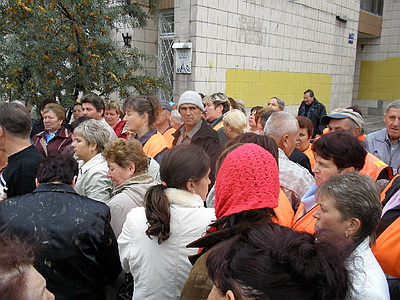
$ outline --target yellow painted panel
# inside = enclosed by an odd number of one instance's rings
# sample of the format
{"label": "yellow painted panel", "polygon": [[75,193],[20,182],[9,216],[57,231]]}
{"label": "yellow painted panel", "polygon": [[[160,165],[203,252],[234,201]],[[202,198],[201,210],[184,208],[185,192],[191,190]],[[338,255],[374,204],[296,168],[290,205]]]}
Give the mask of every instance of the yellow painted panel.
{"label": "yellow painted panel", "polygon": [[250,107],[258,105],[265,106],[267,102],[270,98],[275,96],[283,99],[287,105],[299,105],[303,99],[303,95],[304,91],[310,88],[314,91],[317,99],[323,103],[329,112],[330,101],[331,85],[332,76],[325,74],[301,73],[286,72],[260,71],[233,69],[226,69],[226,92],[228,96],[245,101],[246,107]]}
{"label": "yellow painted panel", "polygon": [[358,97],[358,99],[377,100],[383,100],[392,101],[400,98],[400,57],[390,57],[383,61],[361,61],[360,79]]}

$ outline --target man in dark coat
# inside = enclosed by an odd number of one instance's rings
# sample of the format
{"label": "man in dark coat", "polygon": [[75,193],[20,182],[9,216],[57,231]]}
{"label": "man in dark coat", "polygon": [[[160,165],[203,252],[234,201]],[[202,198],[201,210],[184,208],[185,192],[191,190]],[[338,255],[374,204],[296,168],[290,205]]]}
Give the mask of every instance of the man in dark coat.
{"label": "man in dark coat", "polygon": [[46,280],[48,289],[59,299],[71,299],[100,300],[105,299],[105,286],[117,278],[121,269],[116,238],[110,224],[110,211],[106,204],[78,195],[73,188],[78,170],[78,164],[70,155],[52,154],[46,158],[38,165],[36,182],[38,186],[33,192],[16,198],[9,198],[0,202],[0,235],[15,237],[32,244],[36,247],[35,254],[36,258],[35,267]]}
{"label": "man in dark coat", "polygon": [[314,131],[313,138],[322,134],[323,131],[326,126],[321,123],[321,118],[326,115],[326,110],[325,106],[316,99],[312,90],[309,89],[304,92],[304,99],[299,108],[298,112],[298,116],[304,116],[309,118],[312,122],[314,127]]}
{"label": "man in dark coat", "polygon": [[215,181],[215,167],[216,161],[221,151],[221,146],[219,142],[218,133],[210,127],[202,117],[204,106],[201,97],[197,92],[191,91],[186,91],[181,96],[178,103],[178,110],[180,113],[184,124],[173,134],[175,138],[173,144],[174,145],[178,145],[184,143],[193,143],[203,148],[210,158],[211,164],[210,179],[212,183],[209,188],[211,188]]}
{"label": "man in dark coat", "polygon": [[0,190],[3,190],[3,194],[0,193],[0,199],[4,199],[8,197],[13,197],[32,192],[35,188],[36,165],[43,159],[43,155],[31,144],[29,136],[31,129],[31,119],[28,110],[20,104],[16,103],[2,103],[0,106],[0,150],[3,151],[8,158],[8,164],[0,176]]}

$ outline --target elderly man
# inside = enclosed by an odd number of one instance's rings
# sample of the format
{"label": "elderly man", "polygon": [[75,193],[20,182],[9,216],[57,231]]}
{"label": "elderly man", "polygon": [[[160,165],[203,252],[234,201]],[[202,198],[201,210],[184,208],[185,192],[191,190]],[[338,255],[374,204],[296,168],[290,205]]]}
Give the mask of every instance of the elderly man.
{"label": "elderly man", "polygon": [[[355,137],[361,142],[365,141],[366,136],[363,132],[363,127],[364,121],[361,115],[357,112],[352,109],[335,109],[328,115],[324,116],[320,121],[327,126],[329,132],[342,131],[347,131]],[[382,179],[392,179],[392,169],[384,162],[369,152],[366,157],[364,166],[360,173],[361,174],[368,175],[375,180]]]}
{"label": "elderly man", "polygon": [[272,138],[278,144],[279,158],[279,170],[280,184],[281,188],[285,193],[290,201],[294,210],[296,210],[300,203],[302,197],[309,188],[313,185],[314,181],[313,177],[306,169],[290,160],[288,158],[294,150],[296,144],[296,140],[299,133],[299,126],[295,117],[286,112],[276,112],[271,115],[266,123],[264,130],[264,133]]}
{"label": "elderly man", "polygon": [[104,116],[105,108],[105,104],[102,98],[98,95],[94,93],[90,93],[82,97],[81,101],[82,105],[82,108],[84,116],[87,116],[93,119],[101,121],[103,125],[108,131],[110,135],[110,141],[117,139],[117,136],[113,128],[105,121]]}
{"label": "elderly man", "polygon": [[46,280],[48,289],[59,299],[84,299],[88,300],[105,299],[105,286],[117,278],[121,270],[116,238],[110,224],[110,210],[106,204],[78,195],[73,188],[77,177],[78,169],[78,164],[75,159],[70,156],[59,154],[52,154],[43,160],[37,167],[37,187],[33,192],[14,198],[7,199],[0,202],[0,235],[13,237],[37,245],[35,267]]}
{"label": "elderly man", "polygon": [[22,105],[15,103],[4,103],[0,105],[0,151],[3,151],[8,158],[8,164],[0,176],[0,184],[3,190],[3,195],[0,195],[0,199],[18,196],[31,192],[35,189],[35,184],[36,166],[44,157],[35,146],[31,145],[29,136],[31,131],[31,118],[29,112]]}
{"label": "elderly man", "polygon": [[316,99],[312,90],[308,89],[304,93],[303,101],[300,106],[298,112],[298,116],[304,116],[309,118],[312,122],[314,127],[314,131],[313,138],[321,135],[325,127],[321,122],[321,118],[326,114],[326,109],[324,105]]}
{"label": "elderly man", "polygon": [[389,165],[394,169],[395,173],[397,173],[400,166],[400,140],[400,100],[395,100],[388,105],[386,112],[384,115],[384,119],[386,127],[378,131],[368,134],[365,140],[365,144],[367,151],[371,153],[376,156]]}
{"label": "elderly man", "polygon": [[211,161],[211,166],[210,179],[213,185],[215,178],[215,163],[221,151],[221,147],[220,145],[217,131],[213,130],[202,117],[202,115],[204,108],[201,97],[197,92],[191,91],[186,91],[181,96],[178,102],[178,110],[180,113],[184,124],[173,134],[175,138],[173,144],[178,145],[184,143],[193,143],[203,148],[209,156]]}
{"label": "elderly man", "polygon": [[267,107],[270,108],[271,108],[276,111],[283,111],[285,106],[285,102],[281,99],[277,97],[272,97],[269,101]]}

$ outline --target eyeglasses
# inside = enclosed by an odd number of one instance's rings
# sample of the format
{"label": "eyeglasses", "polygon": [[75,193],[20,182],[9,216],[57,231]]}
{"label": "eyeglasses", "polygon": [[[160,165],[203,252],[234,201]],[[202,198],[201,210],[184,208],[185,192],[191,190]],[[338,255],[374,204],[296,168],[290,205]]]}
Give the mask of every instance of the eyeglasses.
{"label": "eyeglasses", "polygon": [[79,112],[81,112],[84,110],[80,109],[75,109],[71,111],[74,113]]}

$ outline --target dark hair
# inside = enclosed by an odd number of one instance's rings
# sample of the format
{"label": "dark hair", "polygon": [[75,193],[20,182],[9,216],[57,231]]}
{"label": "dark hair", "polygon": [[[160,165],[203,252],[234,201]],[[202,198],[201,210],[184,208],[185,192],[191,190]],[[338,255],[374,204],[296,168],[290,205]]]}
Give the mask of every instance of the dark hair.
{"label": "dark hair", "polygon": [[30,115],[27,109],[23,106],[19,104],[15,103],[2,103],[0,106],[0,127],[4,129],[8,135],[18,138],[23,139],[28,139],[31,131],[31,124],[32,124]]}
{"label": "dark hair", "polygon": [[73,131],[82,123],[86,121],[92,119],[88,116],[84,116],[80,117],[76,119],[71,123],[70,128],[71,132],[75,132]]}
{"label": "dark hair", "polygon": [[168,150],[160,165],[160,177],[164,184],[155,185],[149,188],[145,195],[145,207],[146,217],[149,225],[146,233],[150,238],[155,235],[158,239],[158,243],[160,244],[168,239],[170,235],[170,214],[169,201],[164,191],[167,187],[186,190],[186,185],[189,180],[197,181],[204,177],[210,170],[210,159],[204,149],[193,144],[181,144]]}
{"label": "dark hair", "polygon": [[27,290],[27,277],[26,273],[30,267],[33,267],[34,259],[33,251],[32,247],[27,244],[0,235],[0,295],[1,299],[14,300],[19,300],[24,298],[24,294]]}
{"label": "dark hair", "polygon": [[142,95],[138,96],[131,96],[124,102],[123,107],[124,114],[128,110],[132,110],[136,111],[141,115],[147,112],[148,116],[148,125],[153,128],[153,124],[156,120],[161,110],[161,105],[159,100],[155,96],[149,95]]}
{"label": "dark hair", "polygon": [[316,197],[320,198],[328,195],[334,200],[334,205],[340,213],[342,220],[357,218],[360,220],[361,226],[360,230],[356,233],[354,237],[363,239],[369,236],[373,239],[376,228],[380,220],[382,209],[379,193],[375,184],[369,176],[357,174],[357,173],[350,172],[345,174],[331,176],[328,180],[322,183],[319,187],[316,193]]}
{"label": "dark hair", "polygon": [[272,114],[276,112],[276,111],[271,108],[267,107],[265,108],[261,108],[263,109],[258,110],[256,115],[255,118],[256,123],[260,123],[261,127],[264,128],[267,121]]}
{"label": "dark hair", "polygon": [[37,168],[36,176],[39,183],[58,182],[67,184],[71,184],[73,180],[74,176],[78,176],[78,164],[76,160],[71,156],[63,154],[56,153],[52,153],[41,161],[38,165]]}
{"label": "dark hair", "polygon": [[255,106],[250,109],[250,114],[254,112],[252,111],[258,111],[264,107],[261,106]]}
{"label": "dark hair", "polygon": [[342,169],[346,168],[353,167],[357,170],[361,170],[364,166],[366,156],[367,152],[357,138],[348,132],[342,131],[337,131],[329,133],[323,135],[313,143],[312,150],[318,155],[324,159],[328,160],[332,159],[338,169]]}
{"label": "dark hair", "polygon": [[206,263],[209,275],[216,286],[224,295],[229,289],[234,293],[235,299],[267,299],[272,300],[291,299],[296,300],[345,299],[349,286],[345,261],[346,257],[345,253],[332,241],[320,238],[305,232],[298,232],[274,223],[269,223],[251,227],[230,239],[220,243],[212,249]]}
{"label": "dark hair", "polygon": [[314,127],[311,120],[308,118],[304,116],[297,116],[296,118],[299,124],[299,128],[306,128],[307,130],[308,137],[311,138],[313,135],[314,131]]}
{"label": "dark hair", "polygon": [[307,89],[304,93],[304,94],[309,93],[310,97],[315,97],[314,94],[314,93],[311,89]]}
{"label": "dark hair", "polygon": [[227,148],[232,145],[238,143],[253,143],[258,145],[262,147],[272,154],[278,164],[279,159],[278,148],[278,147],[276,143],[271,137],[264,135],[259,135],[255,133],[251,132],[247,132],[240,135],[236,137],[231,141],[230,141],[226,144],[225,148]]}
{"label": "dark hair", "polygon": [[82,106],[82,103],[76,102],[75,102],[72,107],[73,108],[78,105]]}
{"label": "dark hair", "polygon": [[100,96],[95,93],[90,93],[85,95],[81,98],[81,103],[89,103],[93,105],[97,112],[100,112],[102,109],[103,111],[103,115],[105,110],[105,105],[103,100]]}
{"label": "dark hair", "polygon": [[47,104],[53,103],[57,104],[57,101],[53,98],[47,98],[43,100],[40,104],[40,110],[43,111],[43,110]]}

